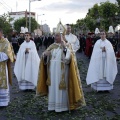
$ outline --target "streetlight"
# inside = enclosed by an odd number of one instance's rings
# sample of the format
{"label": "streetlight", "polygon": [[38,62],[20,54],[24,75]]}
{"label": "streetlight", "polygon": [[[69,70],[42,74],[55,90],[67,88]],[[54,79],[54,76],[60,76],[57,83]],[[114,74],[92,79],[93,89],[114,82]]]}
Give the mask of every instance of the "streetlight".
{"label": "streetlight", "polygon": [[30,7],[31,9],[31,2],[36,1],[42,1],[40,0],[29,0],[29,32],[31,32],[31,12]]}
{"label": "streetlight", "polygon": [[[40,14],[42,15],[37,15],[37,23],[38,21],[38,17],[46,14]],[[39,29],[39,24],[38,27]]]}
{"label": "streetlight", "polygon": [[43,22],[41,19],[41,31],[43,31],[43,28],[42,23],[46,21],[47,20],[43,20]]}

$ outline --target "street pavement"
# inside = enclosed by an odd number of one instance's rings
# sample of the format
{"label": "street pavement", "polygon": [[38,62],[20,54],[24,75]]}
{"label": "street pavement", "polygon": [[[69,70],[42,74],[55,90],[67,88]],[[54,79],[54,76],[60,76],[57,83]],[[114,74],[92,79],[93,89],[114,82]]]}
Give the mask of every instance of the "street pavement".
{"label": "street pavement", "polygon": [[[115,80],[114,85],[114,89],[109,92],[97,92],[92,90],[91,87],[86,85],[86,76],[89,63],[89,59],[82,53],[77,53],[76,56],[77,56],[78,66],[80,73],[81,80],[85,98],[87,106],[86,104],[86,106],[76,110],[69,112],[56,113],[53,111],[51,112],[47,110],[47,102],[48,98],[46,96],[44,97],[35,97],[35,91],[20,91],[18,87],[18,84],[13,72],[13,84],[14,85],[10,86],[10,102],[9,106],[0,108],[0,120],[69,120],[67,119],[72,120],[120,120],[120,63],[118,63],[118,73]],[[40,57],[43,50],[44,49],[40,49],[38,53],[39,53]],[[13,63],[12,68],[14,68],[14,64]]]}

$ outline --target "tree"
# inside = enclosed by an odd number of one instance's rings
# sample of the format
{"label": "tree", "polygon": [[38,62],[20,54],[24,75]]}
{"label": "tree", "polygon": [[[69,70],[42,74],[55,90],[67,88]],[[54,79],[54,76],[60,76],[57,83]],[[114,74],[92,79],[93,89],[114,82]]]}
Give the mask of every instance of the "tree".
{"label": "tree", "polygon": [[108,2],[101,3],[100,7],[99,11],[100,9],[100,15],[102,18],[107,20],[109,25],[113,25],[114,27],[114,21],[113,21],[115,17],[115,13],[118,12],[118,8],[116,4],[111,3],[107,1]]}
{"label": "tree", "polygon": [[89,10],[87,14],[87,16],[89,16],[95,19],[99,18],[97,17],[100,16],[99,9],[99,8],[98,4],[96,4],[90,9]]}
{"label": "tree", "polygon": [[86,26],[88,27],[90,31],[94,31],[96,27],[96,20],[93,18],[89,16],[88,15],[85,19]]}
{"label": "tree", "polygon": [[120,22],[120,0],[116,0],[117,2],[118,12],[116,12],[116,23],[119,24]]}
{"label": "tree", "polygon": [[[14,29],[18,32],[20,32],[20,30],[22,26],[25,27],[26,25],[26,18],[24,17],[22,18],[21,18],[15,21],[14,24]],[[38,24],[35,19],[31,17],[31,30],[32,32],[37,28]],[[28,19],[27,18],[27,20],[28,20]],[[28,23],[28,25],[29,25],[29,24]]]}
{"label": "tree", "polygon": [[119,8],[120,6],[120,0],[116,0],[118,4]]}
{"label": "tree", "polygon": [[10,35],[12,31],[11,25],[10,24],[10,20],[11,22],[12,18],[10,18],[8,14],[3,14],[0,18],[0,29],[1,27],[3,29],[3,33],[6,35]]}
{"label": "tree", "polygon": [[73,27],[77,26],[82,27],[84,25],[86,25],[86,29],[87,27],[90,31],[94,31],[97,26],[98,28],[108,30],[109,26],[111,25],[116,26],[117,24],[116,16],[115,14],[120,12],[120,10],[118,6],[120,6],[120,0],[117,0],[118,4],[119,5],[108,2],[110,1],[100,3],[100,5],[96,4],[91,8],[89,9],[87,14],[85,18],[83,19],[78,19],[75,25],[73,25]]}

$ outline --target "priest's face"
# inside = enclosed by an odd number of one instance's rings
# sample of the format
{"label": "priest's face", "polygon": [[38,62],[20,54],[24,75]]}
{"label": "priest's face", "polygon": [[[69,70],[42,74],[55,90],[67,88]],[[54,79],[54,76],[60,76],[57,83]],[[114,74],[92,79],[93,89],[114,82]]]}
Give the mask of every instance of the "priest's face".
{"label": "priest's face", "polygon": [[101,32],[100,35],[101,39],[103,39],[103,41],[106,37],[106,33],[105,32]]}
{"label": "priest's face", "polygon": [[61,34],[60,33],[56,33],[55,35],[55,39],[56,43],[60,43],[61,41]]}
{"label": "priest's face", "polygon": [[25,35],[22,33],[21,32],[20,37],[23,37]]}
{"label": "priest's face", "polygon": [[114,34],[110,32],[109,36],[110,34],[110,37],[112,37],[114,36]]}
{"label": "priest's face", "polygon": [[29,42],[30,40],[30,34],[25,34],[25,38],[26,42]]}
{"label": "priest's face", "polygon": [[67,26],[67,34],[70,34],[71,32],[71,26]]}

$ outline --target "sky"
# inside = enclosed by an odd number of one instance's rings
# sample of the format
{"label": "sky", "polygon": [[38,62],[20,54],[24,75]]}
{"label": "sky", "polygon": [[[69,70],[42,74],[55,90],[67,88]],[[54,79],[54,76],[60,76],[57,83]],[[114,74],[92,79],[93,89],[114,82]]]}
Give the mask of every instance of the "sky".
{"label": "sky", "polygon": [[[94,4],[104,2],[108,0],[42,0],[40,1],[32,1],[30,5],[31,11],[32,12],[36,12],[36,21],[37,19],[37,15],[39,16],[38,19],[38,23],[41,24],[48,24],[51,30],[55,27],[56,27],[59,21],[62,20],[60,21],[64,24],[63,25],[67,24],[76,23],[77,20],[85,17],[87,13],[89,8],[92,8]],[[15,12],[18,11],[25,11],[27,9],[28,12],[29,10],[29,0],[0,0],[0,15],[4,14],[2,13],[7,13],[9,11]],[[109,0],[110,2],[114,3],[117,1],[115,0]]]}

